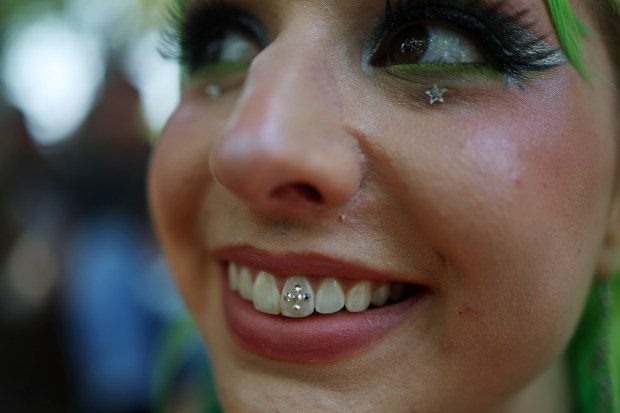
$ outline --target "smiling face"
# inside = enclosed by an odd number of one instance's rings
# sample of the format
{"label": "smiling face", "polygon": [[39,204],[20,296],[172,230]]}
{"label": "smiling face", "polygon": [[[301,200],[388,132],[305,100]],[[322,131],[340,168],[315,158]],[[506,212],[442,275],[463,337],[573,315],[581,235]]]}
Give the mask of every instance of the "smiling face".
{"label": "smiling face", "polygon": [[603,44],[591,39],[586,46],[593,79],[586,83],[557,50],[558,42],[552,35],[553,27],[543,0],[523,0],[500,3],[480,1],[393,1],[386,12],[384,1],[260,1],[225,1],[190,4],[182,44],[191,74],[181,103],[161,137],[151,165],[151,201],[158,232],[180,288],[211,352],[222,403],[227,412],[281,412],[296,404],[324,412],[480,413],[565,412],[571,408],[561,356],[574,330],[603,249],[613,203],[617,130],[611,65]]}

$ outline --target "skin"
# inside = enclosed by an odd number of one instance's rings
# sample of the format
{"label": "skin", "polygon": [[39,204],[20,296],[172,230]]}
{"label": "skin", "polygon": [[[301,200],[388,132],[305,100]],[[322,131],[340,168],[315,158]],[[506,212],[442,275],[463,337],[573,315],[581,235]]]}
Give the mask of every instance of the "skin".
{"label": "skin", "polygon": [[[251,1],[235,2],[261,19],[276,40],[255,59],[244,82],[235,82],[217,102],[206,98],[202,79],[190,82],[153,155],[150,173],[150,199],[158,233],[181,291],[206,340],[213,360],[221,401],[226,412],[289,412],[291,404],[322,412],[482,413],[571,412],[563,353],[579,318],[588,289],[616,234],[615,170],[619,124],[614,116],[616,97],[609,83],[613,69],[603,44],[597,39],[586,40],[587,59],[593,71],[589,84],[569,65],[537,74],[524,93],[514,86],[504,89],[501,77],[476,78],[466,82],[447,81],[446,105],[429,106],[421,84],[361,68],[363,38],[368,22],[382,10],[384,1],[361,0],[356,2],[264,0],[259,8]],[[266,359],[243,349],[229,333],[222,313],[221,280],[212,250],[230,244],[247,244],[274,252],[314,252],[388,272],[409,274],[432,290],[432,296],[418,314],[372,348],[350,358],[323,365],[300,365]],[[518,0],[514,8],[530,8],[536,34],[554,32],[543,0]],[[322,199],[309,198],[290,182],[301,182],[319,192]],[[591,18],[576,7],[584,23],[593,24]]]}

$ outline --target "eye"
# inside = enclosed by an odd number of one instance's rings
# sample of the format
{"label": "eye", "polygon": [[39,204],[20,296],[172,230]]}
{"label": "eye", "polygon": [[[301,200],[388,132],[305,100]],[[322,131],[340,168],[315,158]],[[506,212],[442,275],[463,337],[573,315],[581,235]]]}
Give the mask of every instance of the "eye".
{"label": "eye", "polygon": [[386,36],[378,48],[372,63],[376,66],[391,66],[435,63],[444,64],[485,64],[487,60],[479,48],[469,37],[454,29],[438,25],[412,24],[400,29],[393,34]]}
{"label": "eye", "polygon": [[260,52],[262,48],[257,39],[250,33],[246,30],[239,28],[217,28],[207,34],[207,39],[201,56],[196,56],[198,64],[203,67],[212,67],[216,65],[228,65],[232,64],[249,65],[252,61]]}
{"label": "eye", "polygon": [[164,32],[164,40],[171,45],[164,48],[164,54],[179,60],[190,76],[210,76],[223,77],[245,71],[253,60],[269,43],[269,37],[264,27],[256,17],[242,10],[227,6],[219,1],[211,0],[206,0],[199,2],[194,2],[175,11],[175,8],[169,13],[172,19],[169,25],[169,29]]}
{"label": "eye", "polygon": [[506,87],[513,83],[523,90],[535,73],[554,68],[567,62],[561,49],[547,43],[546,36],[537,36],[530,28],[535,26],[527,8],[519,11],[506,10],[508,1],[428,0],[386,0],[386,9],[375,19],[367,46],[369,66],[385,68],[385,72],[417,82],[421,75],[455,79],[463,75],[459,80],[470,80],[478,76],[489,76],[502,75]]}

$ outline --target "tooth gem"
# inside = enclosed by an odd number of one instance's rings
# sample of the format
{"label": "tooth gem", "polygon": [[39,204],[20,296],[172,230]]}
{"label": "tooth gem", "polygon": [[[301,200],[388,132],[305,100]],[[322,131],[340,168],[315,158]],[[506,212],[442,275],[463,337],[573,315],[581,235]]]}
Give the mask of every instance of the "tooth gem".
{"label": "tooth gem", "polygon": [[297,318],[309,316],[314,312],[315,306],[314,300],[315,300],[313,288],[306,276],[290,276],[286,281],[280,296],[280,307],[282,316]]}
{"label": "tooth gem", "polygon": [[292,292],[288,292],[285,296],[285,300],[288,302],[295,302],[292,308],[296,311],[300,311],[301,309],[300,302],[307,302],[311,300],[311,295],[303,292],[303,288],[299,285],[295,285]]}

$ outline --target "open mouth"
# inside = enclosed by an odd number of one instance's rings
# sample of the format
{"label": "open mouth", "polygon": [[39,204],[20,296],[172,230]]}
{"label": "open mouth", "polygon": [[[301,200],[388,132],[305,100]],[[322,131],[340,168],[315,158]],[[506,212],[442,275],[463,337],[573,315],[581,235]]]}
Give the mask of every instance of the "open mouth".
{"label": "open mouth", "polygon": [[214,252],[219,261],[222,280],[222,310],[229,332],[244,349],[261,356],[294,363],[324,363],[338,360],[374,346],[406,321],[410,327],[415,324],[424,305],[433,295],[431,289],[420,284],[402,282],[407,276],[385,273],[317,254],[275,254],[247,246],[224,248]]}
{"label": "open mouth", "polygon": [[296,318],[308,317],[315,312],[322,314],[331,314],[343,311],[354,313],[362,312],[374,308],[379,308],[405,300],[420,292],[420,287],[414,285],[397,282],[382,282],[366,280],[356,280],[334,277],[327,277],[300,275],[277,276],[264,270],[259,270],[232,262],[226,263],[229,288],[240,295],[244,299],[252,302],[255,309],[267,314]]}

